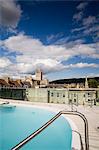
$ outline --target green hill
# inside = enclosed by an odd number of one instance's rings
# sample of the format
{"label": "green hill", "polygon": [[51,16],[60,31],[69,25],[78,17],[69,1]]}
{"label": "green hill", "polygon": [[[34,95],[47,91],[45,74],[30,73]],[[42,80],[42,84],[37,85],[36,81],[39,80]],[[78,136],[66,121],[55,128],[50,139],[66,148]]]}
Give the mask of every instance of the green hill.
{"label": "green hill", "polygon": [[[85,83],[85,78],[73,78],[69,79],[62,79],[51,81],[50,84],[65,84],[78,83]],[[96,80],[99,85],[99,77],[94,77],[92,78],[88,78],[88,82],[90,79],[95,80]]]}

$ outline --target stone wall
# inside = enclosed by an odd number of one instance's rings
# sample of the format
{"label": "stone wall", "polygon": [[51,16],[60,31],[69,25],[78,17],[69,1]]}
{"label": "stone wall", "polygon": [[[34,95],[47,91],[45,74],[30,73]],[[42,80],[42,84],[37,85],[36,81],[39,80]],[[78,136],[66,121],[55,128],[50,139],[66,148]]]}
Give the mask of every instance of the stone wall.
{"label": "stone wall", "polygon": [[27,100],[35,102],[46,102],[47,104],[48,100],[48,90],[45,88],[30,88],[26,89],[26,94]]}

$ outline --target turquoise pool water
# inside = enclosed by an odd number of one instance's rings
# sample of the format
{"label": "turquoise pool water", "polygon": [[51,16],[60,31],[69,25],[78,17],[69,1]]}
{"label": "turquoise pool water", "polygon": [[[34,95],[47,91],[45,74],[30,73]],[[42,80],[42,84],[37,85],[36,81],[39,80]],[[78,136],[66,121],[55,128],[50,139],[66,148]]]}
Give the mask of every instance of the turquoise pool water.
{"label": "turquoise pool water", "polygon": [[[55,115],[55,113],[54,113],[41,109],[29,107],[13,107],[15,108],[7,107],[0,107],[0,150],[9,150],[18,143],[29,135],[40,127]],[[24,146],[21,150],[71,150],[71,145],[72,133],[71,128],[67,120],[62,117],[60,117],[41,133],[36,137]]]}

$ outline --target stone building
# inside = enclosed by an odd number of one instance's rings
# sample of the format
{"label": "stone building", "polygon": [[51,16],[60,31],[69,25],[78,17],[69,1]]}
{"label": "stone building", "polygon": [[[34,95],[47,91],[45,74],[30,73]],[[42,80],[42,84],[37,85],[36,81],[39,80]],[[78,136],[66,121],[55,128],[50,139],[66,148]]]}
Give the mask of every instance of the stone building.
{"label": "stone building", "polygon": [[35,80],[40,81],[43,79],[43,74],[41,70],[39,69],[37,69],[35,74],[36,78]]}
{"label": "stone building", "polygon": [[3,87],[9,87],[10,86],[8,82],[7,83],[4,79],[0,79],[0,88]]}
{"label": "stone building", "polygon": [[77,105],[81,105],[79,104],[83,105],[87,104],[89,105],[94,104],[94,103],[96,99],[96,90],[94,89],[78,89],[74,88],[73,90],[73,88],[69,89],[64,88],[58,89],[60,88],[40,88],[36,89],[34,88],[30,88],[26,90],[26,95],[28,100],[30,101],[39,102],[53,103],[68,104],[72,104],[70,103]]}
{"label": "stone building", "polygon": [[35,87],[41,87],[39,88],[44,87],[45,87],[49,84],[48,80],[43,78],[43,72],[39,69],[37,69],[35,73],[35,81],[37,81],[37,83]]}
{"label": "stone building", "polygon": [[48,101],[48,90],[45,88],[27,88],[26,91],[26,98],[28,101],[39,102],[43,102],[47,103]]}
{"label": "stone building", "polygon": [[69,104],[72,103],[76,105],[82,104],[81,105],[94,103],[96,99],[96,90],[94,89],[69,89],[68,94],[68,102]]}
{"label": "stone building", "polygon": [[48,89],[48,97],[49,103],[57,103],[64,104],[68,104],[68,90],[63,88],[64,89],[60,89],[54,88],[56,89]]}
{"label": "stone building", "polygon": [[24,79],[23,83],[29,83],[30,85],[31,86],[26,86],[27,89],[28,87],[31,88],[29,87],[34,88],[46,87],[48,84],[49,83],[47,79],[43,79],[43,74],[41,70],[39,69],[37,69],[35,73],[35,78],[32,78],[32,76],[25,77],[25,81]]}

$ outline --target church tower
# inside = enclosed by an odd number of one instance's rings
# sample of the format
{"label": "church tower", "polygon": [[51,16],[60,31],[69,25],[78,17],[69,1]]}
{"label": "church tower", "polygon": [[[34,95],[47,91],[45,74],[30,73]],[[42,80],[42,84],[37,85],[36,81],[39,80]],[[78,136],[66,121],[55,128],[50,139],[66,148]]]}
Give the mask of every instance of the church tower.
{"label": "church tower", "polygon": [[36,75],[36,79],[37,81],[41,81],[42,79],[42,71],[39,69],[37,69],[35,75]]}

